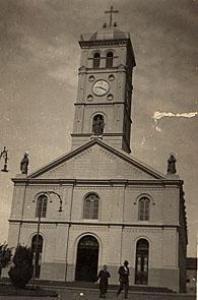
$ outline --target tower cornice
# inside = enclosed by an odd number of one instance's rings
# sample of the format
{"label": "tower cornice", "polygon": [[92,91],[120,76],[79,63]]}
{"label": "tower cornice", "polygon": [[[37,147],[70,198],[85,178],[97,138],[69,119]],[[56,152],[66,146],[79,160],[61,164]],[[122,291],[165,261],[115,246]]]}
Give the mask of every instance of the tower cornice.
{"label": "tower cornice", "polygon": [[120,101],[114,102],[116,101],[112,102],[88,102],[82,101],[84,102],[77,102],[73,104],[76,105],[94,105],[92,106],[97,105],[101,106],[105,105],[109,106],[114,105],[118,105],[126,103],[124,101]]}
{"label": "tower cornice", "polygon": [[79,68],[78,73],[79,75],[84,74],[94,74],[92,73],[97,74],[102,73],[102,74],[111,72],[112,73],[124,73],[122,72],[126,73],[127,71],[127,66],[125,65],[121,65],[113,67],[107,69],[107,68],[104,67],[104,68],[97,69],[84,67],[84,66]]}
{"label": "tower cornice", "polygon": [[118,39],[102,40],[90,40],[86,41],[84,40],[80,40],[79,43],[82,49],[83,48],[90,48],[92,46],[107,46],[109,47],[111,45],[115,46],[116,45],[123,46],[121,45],[125,46],[129,44],[131,44],[131,42],[129,38],[125,38],[127,39]]}

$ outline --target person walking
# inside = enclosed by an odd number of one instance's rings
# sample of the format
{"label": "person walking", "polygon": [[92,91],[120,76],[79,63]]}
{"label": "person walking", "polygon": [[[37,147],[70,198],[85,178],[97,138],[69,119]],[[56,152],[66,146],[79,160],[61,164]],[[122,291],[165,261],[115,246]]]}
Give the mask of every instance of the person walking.
{"label": "person walking", "polygon": [[124,298],[127,299],[128,297],[129,281],[129,275],[130,275],[128,266],[129,264],[127,260],[125,260],[123,265],[119,267],[118,273],[119,275],[119,280],[120,284],[119,288],[117,292],[117,296],[119,296],[119,295],[123,289],[124,291]]}
{"label": "person walking", "polygon": [[101,269],[97,277],[97,280],[99,280],[99,284],[100,296],[98,297],[102,298],[106,298],[106,295],[108,287],[108,279],[110,278],[110,274],[107,269],[107,267],[108,266],[104,265],[102,271]]}

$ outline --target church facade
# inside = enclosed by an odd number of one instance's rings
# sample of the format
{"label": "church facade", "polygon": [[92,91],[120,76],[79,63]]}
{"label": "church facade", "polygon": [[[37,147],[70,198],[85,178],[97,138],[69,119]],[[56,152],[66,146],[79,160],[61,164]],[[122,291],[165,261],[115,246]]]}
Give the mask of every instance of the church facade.
{"label": "church facade", "polygon": [[83,34],[80,39],[81,55],[79,71],[78,92],[75,107],[74,125],[72,135],[72,147],[71,151],[40,169],[29,175],[22,166],[22,174],[18,175],[13,179],[14,189],[9,228],[9,246],[14,248],[18,244],[24,244],[32,247],[34,252],[35,277],[47,280],[74,281],[95,281],[99,268],[106,264],[111,274],[110,284],[118,284],[118,268],[125,260],[129,260],[130,270],[130,284],[163,287],[167,287],[176,291],[185,291],[185,266],[187,239],[185,207],[183,188],[183,181],[176,175],[175,160],[173,156],[168,160],[168,174],[162,174],[134,158],[130,153],[132,89],[132,77],[135,60],[132,44],[129,34],[119,30],[116,25],[111,22],[96,33],[90,34]]}

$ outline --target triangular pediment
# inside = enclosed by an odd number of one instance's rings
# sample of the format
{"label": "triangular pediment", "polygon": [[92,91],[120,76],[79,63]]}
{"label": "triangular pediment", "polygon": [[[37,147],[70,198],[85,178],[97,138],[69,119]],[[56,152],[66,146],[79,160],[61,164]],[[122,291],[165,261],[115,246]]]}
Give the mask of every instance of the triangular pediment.
{"label": "triangular pediment", "polygon": [[131,156],[105,143],[98,139],[95,139],[70,152],[28,176],[27,179],[105,179],[115,179],[138,180],[159,180],[166,179],[166,176],[163,175],[135,159]]}

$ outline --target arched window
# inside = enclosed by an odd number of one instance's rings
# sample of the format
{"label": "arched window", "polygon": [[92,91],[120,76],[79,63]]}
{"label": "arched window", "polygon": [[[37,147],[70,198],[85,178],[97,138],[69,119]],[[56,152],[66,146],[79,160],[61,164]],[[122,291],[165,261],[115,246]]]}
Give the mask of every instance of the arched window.
{"label": "arched window", "polygon": [[100,66],[100,52],[99,54],[98,52],[94,54],[93,61],[93,68],[99,68]]}
{"label": "arched window", "polygon": [[98,219],[98,215],[99,199],[98,195],[94,193],[89,193],[84,200],[83,214],[83,218],[88,219]]}
{"label": "arched window", "polygon": [[148,282],[148,269],[149,263],[148,265],[149,255],[149,244],[147,240],[142,238],[138,240],[136,247],[136,256],[135,275],[135,284],[147,284]]}
{"label": "arched window", "polygon": [[92,126],[92,130],[95,135],[99,135],[103,134],[104,130],[104,119],[103,115],[98,114],[94,116]]}
{"label": "arched window", "polygon": [[145,197],[142,197],[139,201],[139,206],[138,219],[141,221],[148,221],[149,219],[149,212],[150,202],[149,198]]}
{"label": "arched window", "polygon": [[37,235],[37,234],[33,236],[32,241],[31,247],[33,252],[33,264],[35,269],[34,272],[36,278],[38,278],[40,277],[41,265],[42,254],[43,246],[43,237],[41,235]]}
{"label": "arched window", "polygon": [[113,65],[113,52],[108,52],[106,58],[106,68],[111,68]]}
{"label": "arched window", "polygon": [[38,217],[46,217],[47,207],[47,205],[48,199],[46,195],[40,195],[37,200],[36,211],[36,212],[35,216]]}

